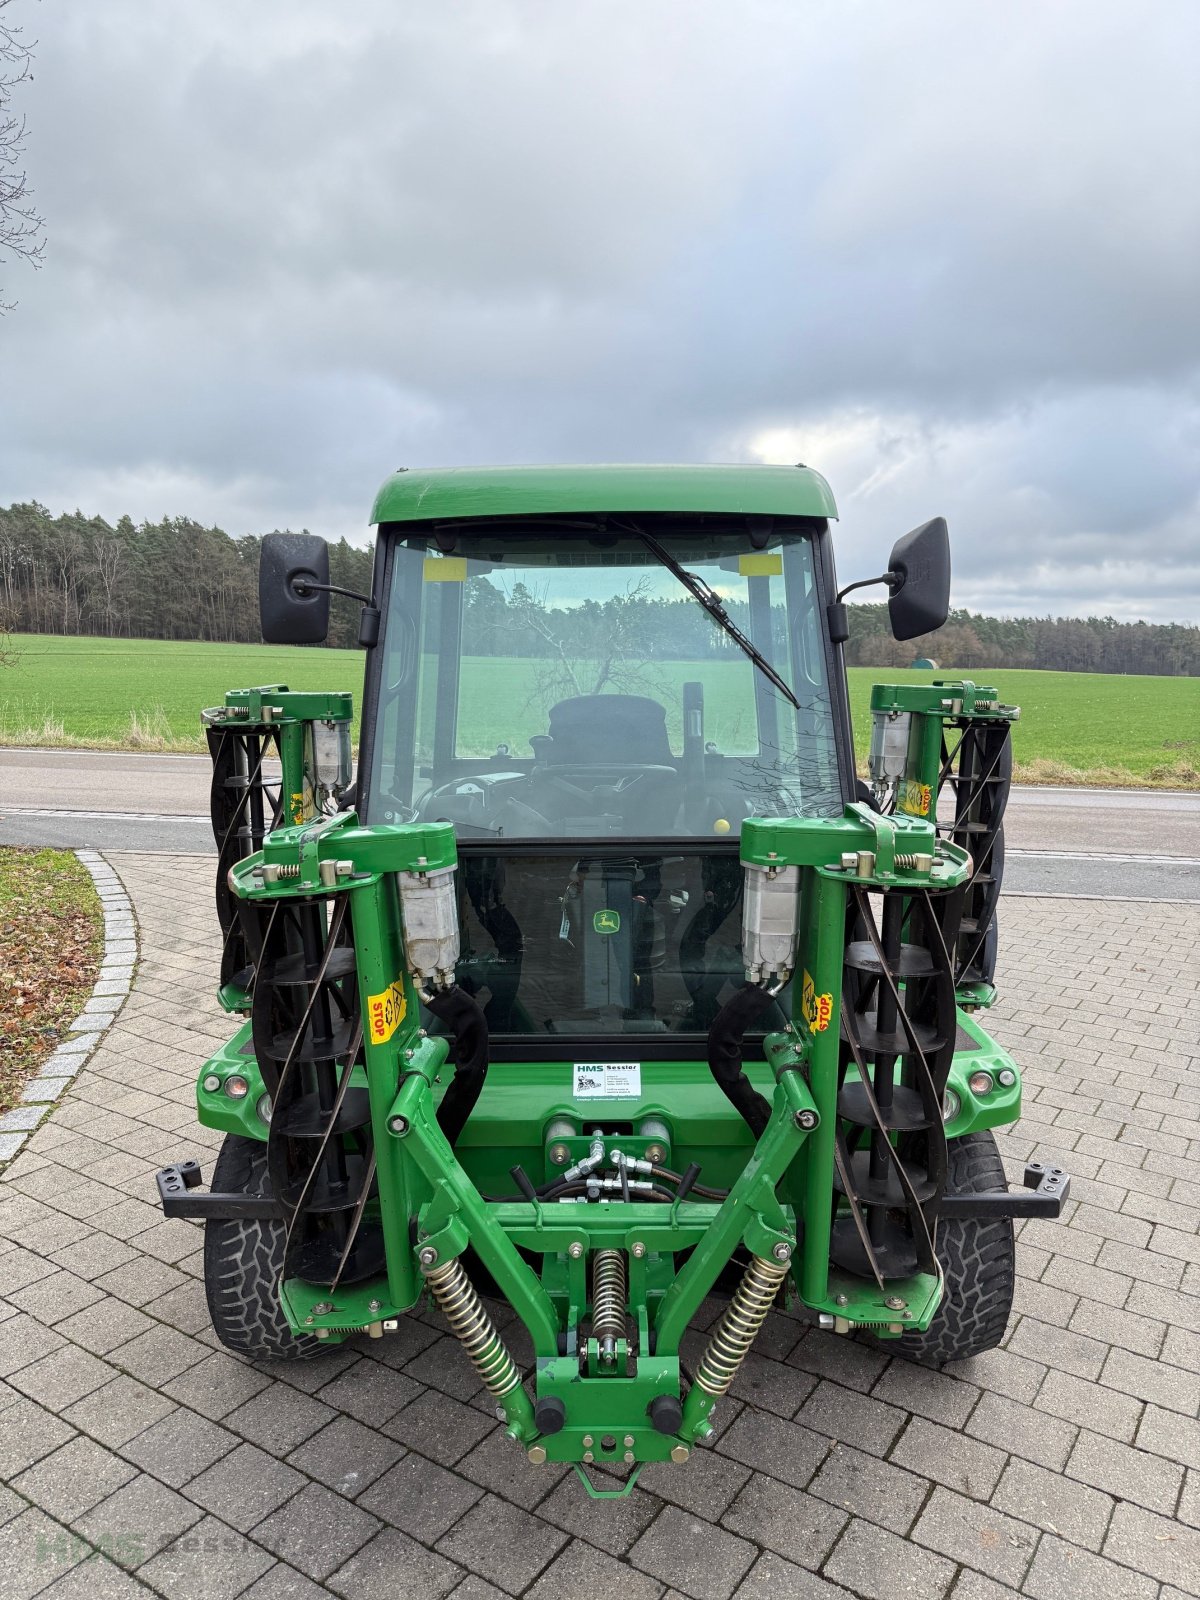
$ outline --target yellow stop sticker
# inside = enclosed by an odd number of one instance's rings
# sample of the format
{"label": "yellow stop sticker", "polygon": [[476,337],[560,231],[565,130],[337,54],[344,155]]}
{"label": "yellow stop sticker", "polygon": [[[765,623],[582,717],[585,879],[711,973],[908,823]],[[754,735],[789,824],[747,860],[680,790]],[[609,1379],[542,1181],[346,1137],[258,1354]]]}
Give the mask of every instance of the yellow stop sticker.
{"label": "yellow stop sticker", "polygon": [[369,1040],[374,1044],[385,1044],[393,1035],[406,1014],[407,1006],[402,980],[398,978],[382,992],[368,997],[367,1015]]}

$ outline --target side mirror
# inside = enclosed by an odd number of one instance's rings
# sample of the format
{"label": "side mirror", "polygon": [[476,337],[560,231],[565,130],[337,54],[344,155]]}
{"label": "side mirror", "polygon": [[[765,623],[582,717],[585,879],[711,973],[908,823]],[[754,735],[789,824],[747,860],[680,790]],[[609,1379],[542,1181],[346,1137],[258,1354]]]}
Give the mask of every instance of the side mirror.
{"label": "side mirror", "polygon": [[945,518],[937,517],[911,531],[894,545],[889,562],[889,579],[891,590],[888,602],[891,630],[895,640],[904,641],[938,629],[945,623],[949,609],[951,566],[948,530]]}
{"label": "side mirror", "polygon": [[330,582],[329,552],[326,542],[318,536],[308,534],[274,533],[262,537],[259,577],[260,626],[263,638],[268,643],[291,644],[319,643],[326,639],[329,627],[330,595],[324,587]]}

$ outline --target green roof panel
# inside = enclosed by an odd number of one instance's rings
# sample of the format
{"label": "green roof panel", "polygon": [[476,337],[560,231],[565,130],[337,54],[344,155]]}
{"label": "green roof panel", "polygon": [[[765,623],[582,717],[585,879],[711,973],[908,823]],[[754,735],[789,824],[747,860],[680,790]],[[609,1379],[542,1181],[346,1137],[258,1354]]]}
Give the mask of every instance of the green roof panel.
{"label": "green roof panel", "polygon": [[744,465],[586,465],[582,466],[515,466],[401,470],[387,479],[378,492],[370,517],[372,523],[577,513],[696,512],[835,518],[838,510],[828,483],[818,472],[804,466]]}

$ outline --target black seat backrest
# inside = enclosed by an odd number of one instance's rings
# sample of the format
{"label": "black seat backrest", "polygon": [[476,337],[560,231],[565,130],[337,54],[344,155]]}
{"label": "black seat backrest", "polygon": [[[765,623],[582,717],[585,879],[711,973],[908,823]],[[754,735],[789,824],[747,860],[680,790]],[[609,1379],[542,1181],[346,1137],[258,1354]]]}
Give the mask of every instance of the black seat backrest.
{"label": "black seat backrest", "polygon": [[648,697],[624,694],[583,695],[553,705],[549,715],[549,738],[537,742],[538,759],[552,764],[615,765],[674,765],[667,733],[665,708]]}

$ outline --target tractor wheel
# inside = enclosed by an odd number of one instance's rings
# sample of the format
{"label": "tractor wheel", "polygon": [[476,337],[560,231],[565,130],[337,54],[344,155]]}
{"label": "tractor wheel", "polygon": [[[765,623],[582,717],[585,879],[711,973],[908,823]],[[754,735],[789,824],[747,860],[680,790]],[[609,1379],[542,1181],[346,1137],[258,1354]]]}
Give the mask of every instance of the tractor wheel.
{"label": "tractor wheel", "polygon": [[[294,1335],[280,1305],[277,1286],[283,1264],[285,1231],[282,1221],[246,1218],[234,1220],[210,1220],[205,1224],[204,1279],[212,1325],[223,1346],[243,1354],[281,1359],[304,1359],[322,1352],[327,1346],[315,1337]],[[266,1144],[238,1135],[226,1135],[213,1170],[213,1191],[260,1195],[269,1192]]]}
{"label": "tractor wheel", "polygon": [[[937,1236],[937,1254],[945,1276],[943,1300],[927,1331],[888,1342],[892,1351],[924,1364],[938,1366],[978,1355],[1000,1344],[1009,1320],[1015,1288],[1015,1249],[1012,1217],[941,1222]],[[958,1194],[1007,1188],[1003,1165],[992,1132],[980,1131],[949,1141],[946,1193]]]}

